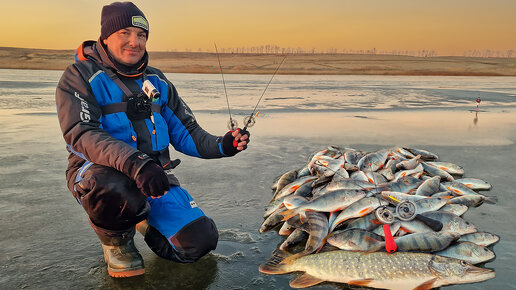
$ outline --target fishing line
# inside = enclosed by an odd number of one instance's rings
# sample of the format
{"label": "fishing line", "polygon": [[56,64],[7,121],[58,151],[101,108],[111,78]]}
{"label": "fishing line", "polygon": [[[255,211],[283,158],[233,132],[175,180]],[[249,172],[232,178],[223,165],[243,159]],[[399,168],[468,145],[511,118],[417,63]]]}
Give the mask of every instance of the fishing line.
{"label": "fishing line", "polygon": [[223,72],[221,64],[220,59],[217,48],[216,43],[214,43],[216,53],[220,70],[224,88],[225,94],[229,116],[230,119],[228,124],[228,128],[233,131],[238,127],[237,121],[232,119],[231,111],[230,109],[229,98],[228,98],[226,86]]}
{"label": "fishing line", "polygon": [[267,89],[272,81],[274,77],[285,60],[287,56],[288,55],[285,55],[273,74],[261,95],[251,114],[244,119],[245,126],[244,127],[242,131],[246,131],[247,127],[251,127],[254,125],[255,121],[255,117],[254,115],[257,108]]}

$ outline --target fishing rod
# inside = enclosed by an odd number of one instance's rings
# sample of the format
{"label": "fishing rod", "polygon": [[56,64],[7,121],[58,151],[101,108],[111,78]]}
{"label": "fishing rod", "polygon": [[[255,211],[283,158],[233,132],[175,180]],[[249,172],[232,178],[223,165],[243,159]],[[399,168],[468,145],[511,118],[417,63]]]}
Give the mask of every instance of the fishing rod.
{"label": "fishing rod", "polygon": [[[245,132],[248,127],[252,127],[255,123],[255,119],[258,115],[260,113],[255,111],[257,108],[267,89],[272,81],[274,77],[285,60],[287,56],[286,54],[274,72],[271,78],[267,84],[252,112],[250,115],[245,117],[244,120],[245,125],[242,131]],[[214,43],[216,53],[223,83],[228,110],[230,120],[229,121],[227,126],[229,130],[234,131],[238,126],[237,121],[232,118],[226,86],[224,76],[216,43]],[[237,147],[238,143],[235,139],[232,146]]]}
{"label": "fishing rod", "polygon": [[244,118],[244,121],[245,125],[242,131],[244,131],[245,132],[248,127],[252,127],[255,123],[255,119],[257,116],[259,112],[256,113],[256,116],[255,114],[256,110],[266,91],[281,66],[284,62],[287,56],[286,53],[281,62],[276,69],[270,79],[263,92],[250,115]]}
{"label": "fishing rod", "polygon": [[219,67],[221,73],[225,94],[229,116],[228,128],[232,131],[234,131],[238,126],[237,121],[232,118],[229,102],[229,98],[228,98],[226,86],[223,72],[221,64],[220,59],[217,48],[216,43],[214,43],[216,53],[218,61]]}

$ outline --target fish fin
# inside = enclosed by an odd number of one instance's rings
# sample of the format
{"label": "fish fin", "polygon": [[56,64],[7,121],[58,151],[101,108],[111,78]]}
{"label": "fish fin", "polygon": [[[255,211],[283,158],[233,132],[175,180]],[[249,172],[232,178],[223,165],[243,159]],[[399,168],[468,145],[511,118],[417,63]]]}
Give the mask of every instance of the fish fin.
{"label": "fish fin", "polygon": [[491,204],[496,204],[498,201],[498,197],[496,196],[486,196],[485,202]]}
{"label": "fish fin", "polygon": [[328,235],[324,237],[320,245],[316,250],[315,253],[319,253],[323,248],[327,242],[327,240],[330,235]]}
{"label": "fish fin", "polygon": [[325,281],[325,280],[320,279],[310,275],[306,273],[304,273],[304,274],[290,282],[289,285],[294,288],[303,288],[310,287]]}
{"label": "fish fin", "polygon": [[286,251],[278,249],[276,249],[272,254],[265,264],[261,264],[259,267],[259,271],[262,273],[271,274],[282,274],[290,272],[285,269],[285,265],[287,265],[290,263],[283,263],[285,260],[290,254]]}
{"label": "fish fin", "polygon": [[361,217],[371,212],[371,207],[366,207],[368,208],[365,208],[360,211],[359,212],[360,217]]}
{"label": "fish fin", "polygon": [[299,185],[295,185],[289,188],[290,193],[291,192],[293,192],[297,191],[297,189],[301,186]]}
{"label": "fish fin", "polygon": [[290,264],[295,260],[310,253],[309,253],[304,250],[300,252],[286,257],[280,262],[285,265],[289,265]]}
{"label": "fish fin", "polygon": [[421,284],[415,288],[413,289],[416,290],[428,290],[433,288],[433,285],[438,278],[434,278]]}
{"label": "fish fin", "polygon": [[305,223],[308,219],[306,216],[306,212],[301,212],[300,215],[300,221],[301,223]]}
{"label": "fish fin", "polygon": [[285,217],[281,220],[284,221],[285,221],[291,218],[297,214],[297,211],[295,210],[287,210],[279,213]]}
{"label": "fish fin", "polygon": [[365,278],[367,279],[354,280],[348,281],[347,284],[358,286],[360,286],[364,287],[371,283],[374,280],[370,278]]}

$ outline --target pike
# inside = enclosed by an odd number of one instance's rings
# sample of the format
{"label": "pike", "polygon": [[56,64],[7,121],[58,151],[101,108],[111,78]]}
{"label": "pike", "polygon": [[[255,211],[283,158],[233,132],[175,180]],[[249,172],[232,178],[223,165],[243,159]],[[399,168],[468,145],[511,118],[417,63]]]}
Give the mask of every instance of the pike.
{"label": "pike", "polygon": [[377,252],[369,253],[338,250],[325,252],[299,257],[288,256],[287,252],[276,250],[268,262],[259,266],[259,271],[268,274],[282,274],[299,271],[305,272],[303,275],[291,281],[290,286],[296,288],[310,287],[325,281],[343,283],[357,286],[390,289],[428,289],[452,284],[469,283],[484,281],[495,277],[494,270],[479,268],[461,260],[423,253],[414,253],[398,252],[391,254],[384,252]]}

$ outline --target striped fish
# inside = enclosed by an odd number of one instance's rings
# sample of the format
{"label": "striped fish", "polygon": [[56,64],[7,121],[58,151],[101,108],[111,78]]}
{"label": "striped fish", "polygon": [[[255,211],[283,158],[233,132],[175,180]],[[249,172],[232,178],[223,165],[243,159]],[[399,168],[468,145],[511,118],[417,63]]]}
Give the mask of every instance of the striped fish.
{"label": "striped fish", "polygon": [[447,258],[425,253],[416,253],[398,252],[391,254],[384,252],[367,253],[338,250],[325,252],[299,257],[288,256],[286,252],[277,250],[267,262],[259,266],[259,272],[269,274],[282,274],[300,271],[305,273],[290,282],[290,286],[296,288],[304,288],[313,286],[326,281],[351,284],[355,286],[402,290],[409,289],[428,289],[453,284],[478,282],[493,278],[495,274],[493,270],[476,267],[466,262],[451,258]]}

